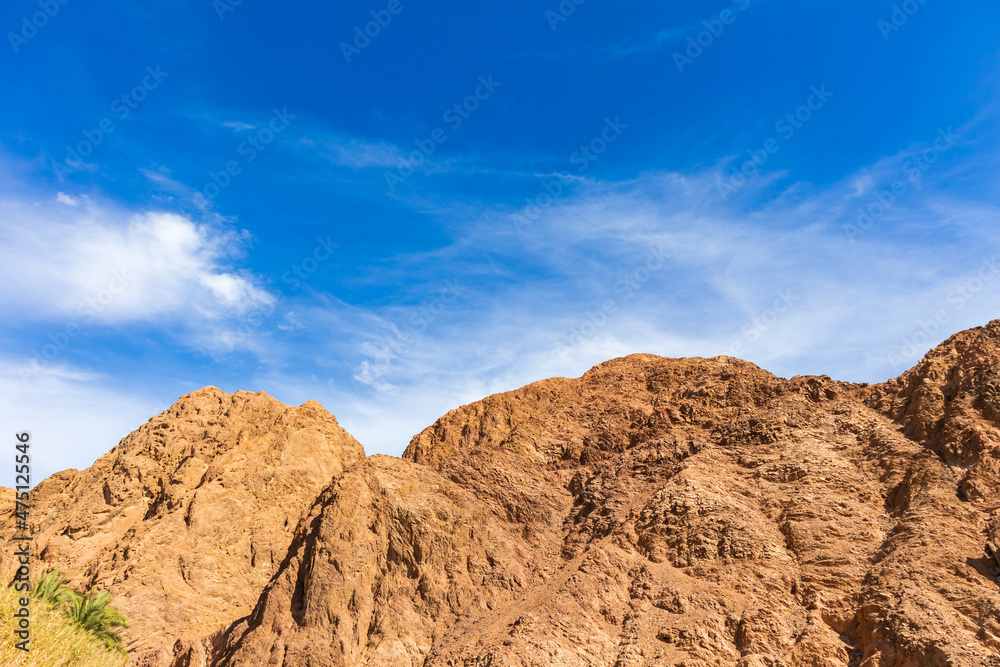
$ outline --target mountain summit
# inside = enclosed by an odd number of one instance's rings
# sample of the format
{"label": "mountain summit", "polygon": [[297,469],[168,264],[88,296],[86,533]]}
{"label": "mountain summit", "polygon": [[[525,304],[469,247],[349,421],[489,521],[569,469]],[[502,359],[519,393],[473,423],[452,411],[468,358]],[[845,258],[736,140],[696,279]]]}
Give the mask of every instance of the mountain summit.
{"label": "mountain summit", "polygon": [[[295,528],[315,497],[342,470],[364,457],[363,448],[314,400],[293,409],[262,393],[239,392],[229,395],[212,386],[187,395],[131,434],[85,471],[63,470],[40,483],[31,494],[35,550],[42,562],[33,564],[34,574],[45,568],[60,569],[74,587],[110,589],[131,624],[128,647],[133,656],[143,656],[145,664],[172,664],[176,648],[226,628],[232,620],[249,612],[286,553]],[[7,533],[14,533],[13,511],[4,523]],[[5,573],[13,573],[13,559],[3,563]]]}
{"label": "mountain summit", "polygon": [[552,378],[453,410],[413,438],[402,458],[370,456],[314,401],[292,409],[265,395],[201,389],[136,431],[88,470],[60,472],[38,486],[33,517],[44,564],[67,572],[74,583],[107,587],[134,624],[128,635],[132,664],[166,666],[598,666],[704,665],[836,667],[1000,666],[1000,553],[1000,459],[1000,320],[953,336],[898,378],[871,387],[818,377],[779,378],[750,363],[728,357],[681,359],[634,355],[600,364],[578,379]]}

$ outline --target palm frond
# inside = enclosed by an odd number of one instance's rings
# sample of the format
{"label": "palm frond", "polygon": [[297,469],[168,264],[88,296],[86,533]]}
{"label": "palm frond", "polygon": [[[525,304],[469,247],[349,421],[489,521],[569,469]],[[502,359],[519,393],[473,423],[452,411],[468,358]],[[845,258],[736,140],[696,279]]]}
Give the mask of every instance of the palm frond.
{"label": "palm frond", "polygon": [[107,591],[91,592],[84,596],[79,596],[75,599],[70,601],[67,613],[71,620],[98,637],[110,648],[120,651],[124,651],[122,639],[119,629],[129,628],[126,618],[116,607],[110,605],[111,593]]}
{"label": "palm frond", "polygon": [[43,602],[53,605],[71,601],[73,598],[78,596],[73,590],[67,587],[68,580],[64,579],[59,571],[55,570],[47,573],[37,579],[31,592],[31,596]]}

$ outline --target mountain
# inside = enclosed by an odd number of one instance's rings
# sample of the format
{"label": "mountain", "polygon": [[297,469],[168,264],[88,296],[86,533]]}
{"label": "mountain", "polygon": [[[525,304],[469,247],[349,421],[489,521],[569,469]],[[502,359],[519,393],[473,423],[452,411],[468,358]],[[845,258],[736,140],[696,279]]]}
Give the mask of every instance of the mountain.
{"label": "mountain", "polygon": [[133,664],[192,666],[596,666],[705,665],[834,667],[1000,666],[1000,556],[988,545],[1000,545],[1000,320],[953,336],[899,378],[871,386],[817,377],[780,378],[734,357],[679,359],[635,355],[602,363],[577,379],[552,378],[453,410],[413,438],[402,458],[369,456],[315,403],[289,409],[263,394],[195,392],[130,436],[88,471],[60,473],[39,485],[34,517],[45,564],[62,567],[77,582],[110,587],[124,611],[137,615],[129,636]]}
{"label": "mountain", "polygon": [[[131,622],[128,647],[138,664],[171,664],[179,655],[204,655],[200,640],[249,612],[283,559],[295,529],[311,502],[335,475],[364,457],[363,449],[316,401],[291,409],[263,393],[238,392],[232,396],[212,386],[182,397],[176,405],[134,431],[86,471],[67,470],[42,481],[31,494],[36,574],[47,568],[59,568],[74,587],[111,589],[117,605]],[[14,570],[12,550],[4,550],[0,568],[9,578]],[[14,531],[12,512],[6,512],[5,533]]]}

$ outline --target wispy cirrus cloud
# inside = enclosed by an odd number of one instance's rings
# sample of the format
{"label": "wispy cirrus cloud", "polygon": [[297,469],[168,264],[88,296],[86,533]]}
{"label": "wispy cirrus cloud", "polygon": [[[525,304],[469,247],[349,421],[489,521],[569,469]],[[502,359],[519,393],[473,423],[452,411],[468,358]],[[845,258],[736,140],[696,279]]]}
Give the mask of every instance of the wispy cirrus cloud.
{"label": "wispy cirrus cloud", "polygon": [[222,126],[225,127],[230,128],[237,132],[240,132],[248,130],[255,129],[257,125],[240,121],[227,121],[222,123]]}
{"label": "wispy cirrus cloud", "polygon": [[[949,334],[996,318],[1000,278],[976,284],[976,275],[996,263],[1000,240],[995,223],[1000,205],[992,196],[959,196],[954,177],[976,167],[958,142],[936,158],[935,167],[914,171],[915,159],[934,147],[937,134],[823,186],[764,177],[747,186],[748,197],[726,202],[719,198],[716,181],[722,167],[687,173],[648,172],[626,181],[587,179],[542,211],[533,224],[520,230],[511,222],[517,206],[481,205],[465,200],[439,203],[437,214],[454,234],[447,246],[398,256],[379,267],[378,277],[387,287],[408,276],[421,275],[419,284],[396,290],[394,303],[365,309],[339,304],[306,310],[300,319],[305,343],[319,359],[338,361],[307,383],[270,371],[265,382],[298,399],[312,391],[372,450],[398,454],[414,432],[456,405],[549,376],[576,376],[607,358],[638,352],[675,356],[737,355],[783,376],[824,373],[846,380],[879,381],[896,375]],[[845,228],[898,177],[909,187],[863,236],[852,236]],[[437,299],[449,279],[462,286],[462,296],[445,304]],[[950,240],[927,244],[922,229],[949,229]],[[931,337],[919,331],[944,311]],[[335,330],[343,335],[316,339],[314,332]]]}
{"label": "wispy cirrus cloud", "polygon": [[346,138],[338,137],[316,138],[306,137],[299,141],[308,149],[316,151],[316,156],[327,161],[332,165],[354,169],[396,167],[404,158],[404,153],[398,146],[387,142],[374,142],[359,138]]}

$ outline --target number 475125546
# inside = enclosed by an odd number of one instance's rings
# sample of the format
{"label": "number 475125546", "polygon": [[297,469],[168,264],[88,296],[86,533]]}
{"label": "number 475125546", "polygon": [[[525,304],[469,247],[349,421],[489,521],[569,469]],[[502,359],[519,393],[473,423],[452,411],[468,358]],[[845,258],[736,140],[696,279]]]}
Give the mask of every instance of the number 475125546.
{"label": "number 475125546", "polygon": [[15,469],[16,475],[17,492],[28,491],[30,487],[30,458],[28,452],[30,444],[30,433],[26,432],[21,432],[16,435],[17,442],[16,449],[19,453],[15,458],[17,465]]}

